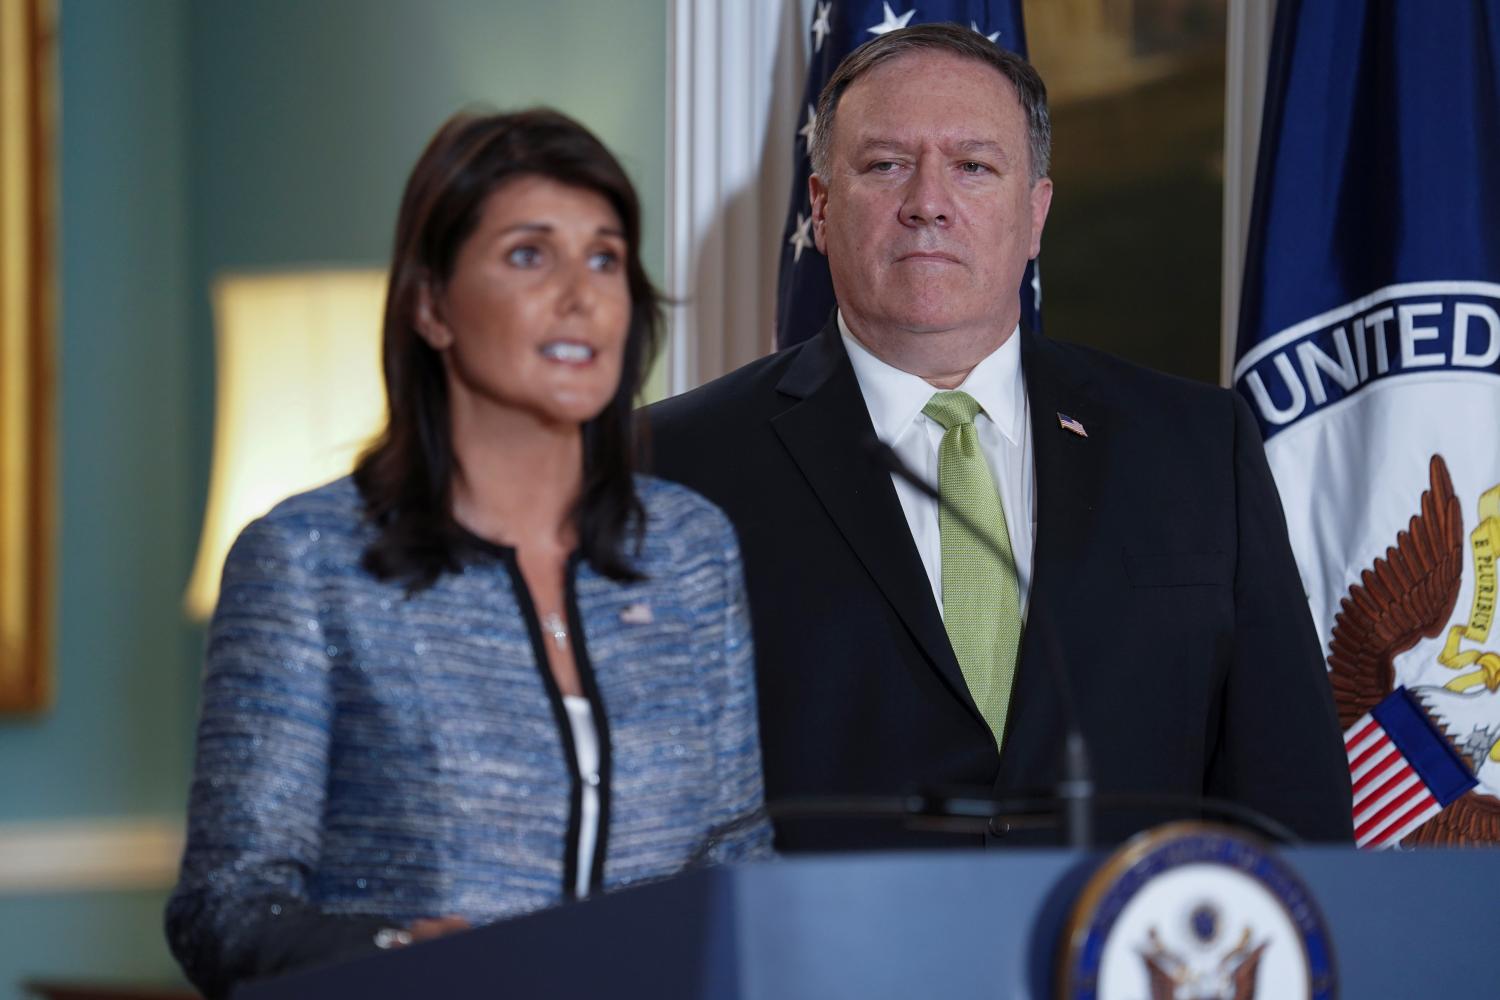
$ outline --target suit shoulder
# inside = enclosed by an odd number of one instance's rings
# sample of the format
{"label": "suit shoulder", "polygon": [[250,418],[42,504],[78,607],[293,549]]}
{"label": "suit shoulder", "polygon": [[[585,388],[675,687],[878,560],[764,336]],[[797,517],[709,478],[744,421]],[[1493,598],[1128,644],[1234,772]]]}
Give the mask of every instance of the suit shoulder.
{"label": "suit shoulder", "polygon": [[761,358],[700,387],[649,407],[645,413],[649,471],[675,482],[683,483],[733,509],[732,495],[747,466],[767,456],[766,448],[774,447],[771,420],[793,400],[776,389],[805,348],[804,344]]}
{"label": "suit shoulder", "polygon": [[355,530],[363,519],[363,507],[362,500],[351,476],[345,476],[318,487],[285,498],[250,524],[270,529],[289,532],[308,531],[341,534]]}
{"label": "suit shoulder", "polygon": [[234,543],[231,559],[237,562],[259,558],[302,559],[361,549],[367,542],[370,528],[364,517],[361,496],[349,475],[319,487],[288,497],[245,526]]}
{"label": "suit shoulder", "polygon": [[651,475],[636,475],[637,492],[646,514],[646,534],[649,548],[661,548],[669,559],[680,560],[689,553],[723,553],[737,548],[737,537],[729,519],[719,506],[690,487]]}
{"label": "suit shoulder", "polygon": [[739,412],[763,405],[774,396],[776,386],[807,344],[800,344],[748,363],[699,387],[651,405],[646,411],[654,433],[671,432],[685,422],[690,423],[712,419],[729,412]]}
{"label": "suit shoulder", "polygon": [[1159,371],[1096,348],[1066,341],[1053,340],[1048,342],[1069,366],[1086,371],[1094,378],[1108,385],[1119,386],[1126,390],[1172,398],[1181,398],[1205,401],[1220,399],[1232,393],[1216,385]]}
{"label": "suit shoulder", "polygon": [[727,517],[719,507],[703,495],[687,486],[649,474],[636,474],[637,493],[650,521],[664,525],[689,526],[700,529],[719,530],[727,528],[729,523]]}
{"label": "suit shoulder", "polygon": [[1047,342],[1067,370],[1086,375],[1094,392],[1111,402],[1113,407],[1147,422],[1154,417],[1173,421],[1194,420],[1232,420],[1238,394],[1220,386],[1162,372],[1088,346],[1055,340]]}

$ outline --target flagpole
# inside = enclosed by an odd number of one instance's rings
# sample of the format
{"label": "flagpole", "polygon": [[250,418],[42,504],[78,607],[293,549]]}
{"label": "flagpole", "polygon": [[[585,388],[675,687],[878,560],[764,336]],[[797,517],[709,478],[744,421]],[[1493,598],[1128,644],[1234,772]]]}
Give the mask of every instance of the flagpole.
{"label": "flagpole", "polygon": [[1237,343],[1239,305],[1257,159],[1269,52],[1277,0],[1229,0],[1226,34],[1226,70],[1223,174],[1220,384],[1231,386]]}

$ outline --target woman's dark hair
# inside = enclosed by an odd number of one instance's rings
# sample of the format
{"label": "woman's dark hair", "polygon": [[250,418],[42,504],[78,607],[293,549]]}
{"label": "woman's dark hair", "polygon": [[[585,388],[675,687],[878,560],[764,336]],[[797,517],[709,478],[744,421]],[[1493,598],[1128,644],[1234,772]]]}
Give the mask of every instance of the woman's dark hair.
{"label": "woman's dark hair", "polygon": [[644,514],[633,483],[636,454],[634,402],[659,341],[662,324],[661,300],[640,262],[640,210],[635,190],[613,154],[583,126],[556,111],[537,109],[505,114],[458,114],[434,135],[409,176],[400,207],[383,323],[383,365],[389,416],[384,432],[359,461],[353,475],[367,514],[380,532],[364,553],[364,567],[382,579],[401,579],[412,591],[430,586],[443,572],[459,570],[465,555],[476,548],[475,539],[457,523],[452,512],[452,484],[456,461],[451,435],[447,385],[442,357],[416,332],[414,321],[423,284],[439,295],[450,279],[459,250],[477,227],[485,199],[505,183],[524,176],[540,176],[603,195],[618,214],[627,244],[625,269],[632,306],[619,387],[604,411],[583,426],[583,485],[573,516],[581,554],[601,573],[616,579],[638,578],[625,550],[644,528]]}

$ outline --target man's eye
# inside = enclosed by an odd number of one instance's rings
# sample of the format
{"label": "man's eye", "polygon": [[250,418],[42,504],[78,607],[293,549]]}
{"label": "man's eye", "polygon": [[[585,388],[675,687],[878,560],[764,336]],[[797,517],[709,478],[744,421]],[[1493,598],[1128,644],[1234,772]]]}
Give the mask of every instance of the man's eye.
{"label": "man's eye", "polygon": [[528,245],[522,245],[511,249],[508,253],[506,258],[509,263],[518,267],[532,267],[539,263],[541,256],[541,251],[536,247]]}
{"label": "man's eye", "polygon": [[879,161],[871,165],[871,171],[879,173],[886,173],[894,171],[897,165],[891,161]]}
{"label": "man's eye", "polygon": [[979,174],[987,172],[988,168],[983,164],[973,161],[967,161],[961,164],[962,171],[969,174]]}

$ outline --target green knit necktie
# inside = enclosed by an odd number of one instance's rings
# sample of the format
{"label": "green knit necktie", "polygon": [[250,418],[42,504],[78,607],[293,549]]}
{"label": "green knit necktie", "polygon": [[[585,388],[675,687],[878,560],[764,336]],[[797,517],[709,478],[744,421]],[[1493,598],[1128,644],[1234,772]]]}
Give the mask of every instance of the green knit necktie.
{"label": "green knit necktie", "polygon": [[1003,505],[994,479],[980,449],[974,419],[982,408],[969,394],[960,391],[936,392],[922,412],[945,428],[939,451],[939,490],[942,497],[983,531],[1003,555],[1002,559],[946,509],[940,508],[941,578],[945,628],[974,701],[993,732],[998,747],[1002,747],[1021,631],[1019,589]]}

